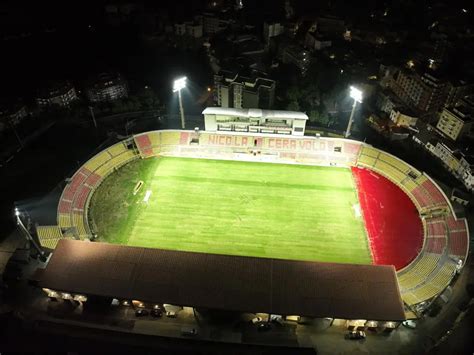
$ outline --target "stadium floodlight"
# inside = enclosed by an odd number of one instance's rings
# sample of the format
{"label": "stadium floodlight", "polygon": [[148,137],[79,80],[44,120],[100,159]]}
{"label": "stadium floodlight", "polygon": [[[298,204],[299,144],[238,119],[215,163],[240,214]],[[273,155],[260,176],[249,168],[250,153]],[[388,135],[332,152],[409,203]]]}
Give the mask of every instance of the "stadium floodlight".
{"label": "stadium floodlight", "polygon": [[355,111],[357,104],[358,103],[362,103],[363,96],[363,92],[357,88],[352,86],[350,88],[350,97],[354,99],[352,109],[347,127],[345,134],[345,138],[349,137],[351,133],[351,128]]}
{"label": "stadium floodlight", "polygon": [[187,77],[184,76],[175,80],[173,84],[173,92],[178,92],[179,103],[181,119],[181,128],[184,129],[185,127],[185,120],[183,107],[182,103],[181,90],[186,87],[186,83]]}
{"label": "stadium floodlight", "polygon": [[360,103],[362,102],[362,99],[363,95],[362,91],[352,86],[350,88],[350,97],[354,99],[356,101]]}
{"label": "stadium floodlight", "polygon": [[20,212],[19,210],[16,206],[14,212],[16,218],[16,222],[19,229],[21,233],[23,233],[25,237],[35,248],[38,252],[41,258],[43,258],[45,253],[42,249],[33,238],[28,230],[23,223],[22,219],[20,217]]}
{"label": "stadium floodlight", "polygon": [[173,92],[177,92],[186,87],[186,83],[187,77],[183,77],[176,79],[173,84]]}

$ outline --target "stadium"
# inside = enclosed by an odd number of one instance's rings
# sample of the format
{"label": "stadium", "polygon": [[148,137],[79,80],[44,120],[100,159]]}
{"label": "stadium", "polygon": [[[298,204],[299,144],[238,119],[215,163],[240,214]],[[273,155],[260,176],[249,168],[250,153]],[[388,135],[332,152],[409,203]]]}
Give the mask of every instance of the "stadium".
{"label": "stadium", "polygon": [[[456,216],[449,200],[439,186],[427,175],[394,156],[367,144],[349,139],[283,135],[275,133],[218,132],[165,130],[140,133],[108,147],[83,164],[68,181],[61,195],[57,209],[57,225],[37,226],[37,236],[41,246],[53,252],[47,268],[39,278],[39,284],[50,297],[84,300],[92,296],[112,297],[124,300],[290,315],[393,321],[417,318],[451,283],[464,266],[469,248],[469,234],[466,220]],[[310,286],[319,283],[318,306],[303,304],[309,292],[290,280],[296,277],[301,281],[306,276]],[[222,290],[207,300],[206,296],[215,285],[209,279],[215,278]],[[194,296],[184,295],[189,290],[175,286],[178,282],[192,285]],[[329,305],[328,297],[338,298],[333,294],[342,295],[339,304]],[[239,295],[239,302],[228,301],[229,295]],[[346,290],[336,290],[341,281],[348,285]],[[333,296],[321,295],[325,286]],[[149,291],[158,284],[160,291]],[[361,297],[361,287],[367,287]]]}

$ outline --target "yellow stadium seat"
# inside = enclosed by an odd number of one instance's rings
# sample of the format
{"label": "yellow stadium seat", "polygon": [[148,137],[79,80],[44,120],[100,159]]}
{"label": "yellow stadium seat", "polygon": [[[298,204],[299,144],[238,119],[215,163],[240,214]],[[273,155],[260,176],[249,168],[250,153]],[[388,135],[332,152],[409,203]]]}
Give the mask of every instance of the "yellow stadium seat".
{"label": "yellow stadium seat", "polygon": [[76,227],[76,230],[79,237],[82,241],[85,238],[90,236],[90,233],[87,232],[86,226],[84,220],[84,215],[82,214],[78,214],[74,213],[73,215],[73,219],[74,227]]}
{"label": "yellow stadium seat", "polygon": [[149,140],[150,138],[151,146],[154,147],[159,147],[161,144],[161,132],[151,132],[148,134]]}
{"label": "yellow stadium seat", "polygon": [[39,241],[42,247],[48,248],[50,249],[54,249],[59,241],[63,236],[59,226],[37,226],[36,229]]}
{"label": "yellow stadium seat", "polygon": [[367,146],[363,146],[361,150],[361,155],[365,155],[370,156],[374,158],[378,158],[380,151],[377,149]]}
{"label": "yellow stadium seat", "polygon": [[124,143],[120,142],[108,148],[107,150],[112,157],[119,155],[128,150]]}
{"label": "yellow stadium seat", "polygon": [[375,165],[376,159],[370,156],[361,154],[358,159],[357,162],[359,164],[363,166],[369,167],[373,167]]}
{"label": "yellow stadium seat", "polygon": [[70,214],[66,214],[60,213],[58,216],[58,223],[60,228],[70,228],[72,225],[72,223]]}
{"label": "yellow stadium seat", "polygon": [[170,131],[164,131],[162,132],[161,133],[161,145],[178,145],[180,141],[180,132]]}
{"label": "yellow stadium seat", "polygon": [[110,155],[107,151],[103,151],[92,158],[84,165],[86,169],[87,169],[92,172],[95,172],[95,170],[106,163],[107,161],[111,159]]}

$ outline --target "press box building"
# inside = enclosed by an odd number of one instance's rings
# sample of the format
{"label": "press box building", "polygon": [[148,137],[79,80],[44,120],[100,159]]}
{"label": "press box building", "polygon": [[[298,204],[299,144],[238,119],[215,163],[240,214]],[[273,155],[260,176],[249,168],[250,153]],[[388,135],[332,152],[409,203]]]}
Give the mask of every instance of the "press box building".
{"label": "press box building", "polygon": [[300,136],[304,136],[305,127],[308,116],[302,112],[275,110],[249,109],[226,108],[218,107],[208,107],[203,111],[206,131],[229,131],[242,132],[261,133],[282,134]]}

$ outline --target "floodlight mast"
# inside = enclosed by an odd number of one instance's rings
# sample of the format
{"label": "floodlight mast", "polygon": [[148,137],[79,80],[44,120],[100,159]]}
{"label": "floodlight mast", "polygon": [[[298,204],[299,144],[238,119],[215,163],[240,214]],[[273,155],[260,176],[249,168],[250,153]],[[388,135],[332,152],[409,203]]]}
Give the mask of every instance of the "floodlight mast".
{"label": "floodlight mast", "polygon": [[362,103],[362,99],[363,95],[362,91],[352,86],[350,88],[350,97],[354,99],[352,109],[347,127],[345,134],[345,138],[349,137],[351,133],[351,128],[355,111],[357,104],[358,103]]}
{"label": "floodlight mast", "polygon": [[180,109],[181,123],[181,128],[184,129],[185,127],[185,120],[183,107],[181,94],[181,90],[186,87],[186,81],[187,77],[182,77],[180,78],[175,80],[173,86],[173,92],[178,92],[179,105]]}
{"label": "floodlight mast", "polygon": [[21,214],[18,208],[16,206],[14,212],[16,218],[17,226],[18,226],[20,230],[24,235],[27,240],[32,243],[32,244],[37,251],[41,257],[44,257],[45,253],[43,249],[39,246],[31,235],[28,230],[23,223],[22,219],[21,218]]}

